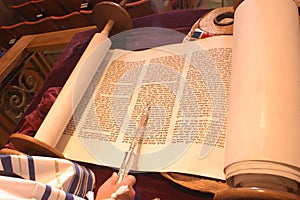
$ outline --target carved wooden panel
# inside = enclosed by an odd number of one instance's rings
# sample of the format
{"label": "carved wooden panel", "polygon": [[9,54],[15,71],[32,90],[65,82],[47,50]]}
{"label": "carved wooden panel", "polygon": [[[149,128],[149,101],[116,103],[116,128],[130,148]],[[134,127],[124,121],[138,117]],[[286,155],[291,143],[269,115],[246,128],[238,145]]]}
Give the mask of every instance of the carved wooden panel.
{"label": "carved wooden panel", "polygon": [[13,128],[23,115],[41,84],[50,70],[51,67],[47,59],[43,53],[39,52],[35,52],[31,53],[27,53],[24,59],[20,62],[18,66],[13,69],[10,74],[6,78],[0,85],[0,121],[1,133],[0,137],[8,137],[2,133],[5,132],[11,133]]}

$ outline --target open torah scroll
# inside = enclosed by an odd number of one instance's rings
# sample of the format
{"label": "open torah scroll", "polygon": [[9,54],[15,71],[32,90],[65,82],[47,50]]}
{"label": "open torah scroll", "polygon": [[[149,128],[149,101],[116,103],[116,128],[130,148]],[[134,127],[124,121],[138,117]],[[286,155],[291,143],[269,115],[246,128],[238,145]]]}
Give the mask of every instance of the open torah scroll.
{"label": "open torah scroll", "polygon": [[[107,52],[106,56],[98,67],[79,104],[74,110],[73,116],[66,126],[55,148],[64,154],[65,158],[118,168],[121,164],[124,155],[135,133],[143,109],[147,103],[151,104],[149,120],[138,150],[138,154],[132,170],[143,171],[178,172],[200,175],[224,180],[224,157],[227,165],[255,159],[272,162],[268,167],[273,174],[274,163],[282,163],[284,170],[282,175],[299,182],[299,135],[298,131],[299,117],[299,58],[300,48],[298,15],[296,6],[292,0],[246,0],[241,3],[235,19],[234,36],[218,36],[192,42],[186,42],[139,51],[112,50]],[[86,79],[79,74],[72,81],[75,88],[81,88]],[[253,13],[254,9],[257,17],[250,18],[246,13]],[[231,128],[226,139],[227,121]],[[247,165],[243,165],[242,172],[249,170]],[[52,130],[43,130],[45,135],[49,135]],[[262,166],[261,170],[265,173],[270,172]],[[232,84],[229,99],[229,89],[230,79]],[[274,30],[275,24],[283,28]],[[231,117],[227,118],[228,110],[231,111]],[[232,171],[236,172],[240,165]],[[251,29],[244,28],[247,24]],[[76,94],[74,89],[74,96],[81,96]],[[225,140],[227,145],[225,150]]]}
{"label": "open torah scroll", "polygon": [[[169,171],[196,174],[220,179],[224,179],[223,170],[224,151],[228,96],[231,61],[231,36],[221,36],[194,42],[186,42],[140,51],[110,50],[101,64],[81,100],[56,147],[60,151],[64,154],[66,158],[119,168],[124,155],[135,133],[143,108],[147,103],[151,103],[151,108],[148,123],[139,147],[135,162],[132,170],[141,171]],[[80,75],[74,81],[78,84],[83,84],[84,80]]]}

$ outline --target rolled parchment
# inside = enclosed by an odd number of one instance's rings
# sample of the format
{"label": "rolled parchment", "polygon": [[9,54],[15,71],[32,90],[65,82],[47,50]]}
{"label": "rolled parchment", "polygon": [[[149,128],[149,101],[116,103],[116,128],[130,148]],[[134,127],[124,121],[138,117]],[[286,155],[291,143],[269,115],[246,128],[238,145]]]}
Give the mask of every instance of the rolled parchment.
{"label": "rolled parchment", "polygon": [[[82,97],[103,59],[111,46],[111,42],[107,35],[102,33],[96,33],[93,37],[68,79],[57,98],[43,122],[34,137],[36,139],[40,141],[45,143],[54,148],[57,144],[62,135],[65,128],[71,118],[74,111]],[[80,73],[81,80],[78,80],[77,77]]]}
{"label": "rolled parchment", "polygon": [[300,48],[298,11],[295,2],[291,0],[245,0],[236,8],[234,19],[232,75],[230,93],[228,132],[225,157],[225,173],[228,183],[233,187],[259,187],[275,189],[299,193],[298,186],[300,182],[300,105]]}

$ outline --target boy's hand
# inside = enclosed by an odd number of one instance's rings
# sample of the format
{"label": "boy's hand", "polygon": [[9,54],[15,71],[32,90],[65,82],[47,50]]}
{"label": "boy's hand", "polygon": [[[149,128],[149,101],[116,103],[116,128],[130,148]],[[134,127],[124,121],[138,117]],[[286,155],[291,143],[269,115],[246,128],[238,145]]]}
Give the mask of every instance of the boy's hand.
{"label": "boy's hand", "polygon": [[[121,183],[117,183],[118,179],[118,177],[117,173],[114,172],[111,177],[106,180],[106,182],[102,184],[98,190],[96,198],[96,200],[110,199],[112,194],[117,195],[115,199],[120,200],[133,200],[135,196],[135,192],[133,188],[134,183],[135,185],[136,180],[134,176],[130,175],[127,176]],[[114,194],[121,186],[127,186],[127,189],[124,187],[120,188],[127,190],[125,193],[121,194],[122,195],[116,194]]]}

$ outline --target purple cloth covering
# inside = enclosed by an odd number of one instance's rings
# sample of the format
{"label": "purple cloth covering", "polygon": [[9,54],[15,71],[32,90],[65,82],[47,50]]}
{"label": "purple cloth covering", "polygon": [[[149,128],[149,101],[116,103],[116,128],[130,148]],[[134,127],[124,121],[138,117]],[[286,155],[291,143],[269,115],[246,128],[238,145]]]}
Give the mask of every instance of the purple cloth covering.
{"label": "purple cloth covering", "polygon": [[[58,94],[60,90],[63,86],[88,44],[94,33],[98,31],[97,29],[93,29],[76,34],[66,48],[53,67],[42,86],[37,93],[26,113],[26,115],[15,128],[15,132],[19,132],[28,135],[33,136],[42,122]],[[161,198],[163,200],[174,199],[178,200],[183,199],[195,200],[208,199],[212,199],[213,195],[191,190],[176,184],[162,177],[160,173],[139,173],[135,175],[137,179],[137,183],[135,187],[136,191],[136,199],[151,200],[157,197]],[[133,21],[133,28],[148,27],[161,27],[179,31],[184,34],[183,36],[188,33],[191,27],[207,10],[179,10],[166,13],[157,14],[135,19]],[[134,37],[127,37],[126,43],[132,46],[125,45],[125,48],[130,49],[136,49],[137,47],[136,41],[145,41],[141,38],[149,39],[148,43],[153,45],[149,47],[176,42],[180,42],[184,38],[180,37],[171,39],[168,35],[159,35],[143,33],[136,38]],[[92,169],[95,173],[97,178],[96,189],[109,177],[114,170],[110,168],[106,167],[83,163],[83,164]]]}
{"label": "purple cloth covering", "polygon": [[61,89],[61,87],[50,87],[44,94],[40,102],[35,110],[34,110],[29,114],[24,117],[25,121],[20,129],[22,133],[27,135],[34,136],[36,132],[42,123],[43,120],[49,111],[51,107],[56,99]]}

